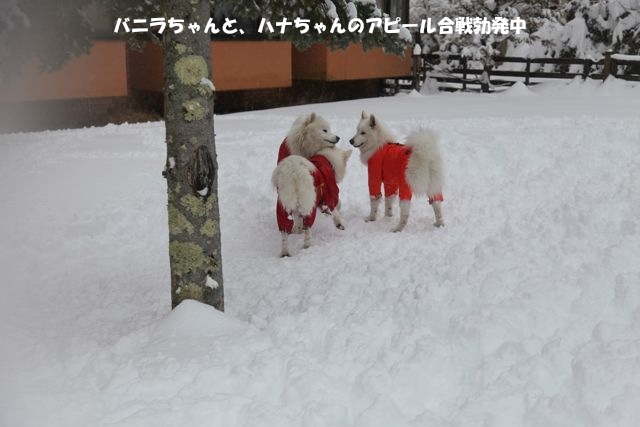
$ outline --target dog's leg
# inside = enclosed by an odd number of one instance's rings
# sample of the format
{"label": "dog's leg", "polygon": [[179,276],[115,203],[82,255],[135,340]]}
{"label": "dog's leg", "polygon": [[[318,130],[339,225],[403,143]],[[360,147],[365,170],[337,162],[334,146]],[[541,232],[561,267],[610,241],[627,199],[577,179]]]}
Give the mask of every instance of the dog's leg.
{"label": "dog's leg", "polygon": [[305,228],[304,231],[304,241],[303,248],[306,249],[310,247],[311,243],[311,241],[310,228]]}
{"label": "dog's leg", "polygon": [[281,257],[289,257],[290,255],[288,245],[288,238],[289,234],[287,232],[283,231],[282,233],[281,231],[282,242]]}
{"label": "dog's leg", "polygon": [[437,201],[431,204],[435,215],[435,221],[434,226],[437,227],[441,227],[445,225],[443,221],[442,214],[441,203]]}
{"label": "dog's leg", "polygon": [[301,216],[296,212],[291,213],[293,221],[292,232],[294,234],[299,234],[302,232],[303,226],[303,217]]}
{"label": "dog's leg", "polygon": [[344,230],[345,228],[342,222],[339,210],[339,204],[332,212],[332,216],[335,227],[341,230]]}
{"label": "dog's leg", "polygon": [[387,197],[385,197],[385,216],[388,217],[392,217],[393,211],[393,205],[395,202],[396,198],[397,198],[395,194]]}
{"label": "dog's leg", "polygon": [[370,200],[370,212],[369,216],[364,220],[368,222],[377,220],[376,219],[377,213],[380,202],[382,196],[380,195],[377,197],[371,197]]}
{"label": "dog's leg", "polygon": [[402,231],[405,227],[408,221],[410,211],[411,201],[409,200],[400,200],[400,220],[397,226],[390,231],[394,232],[398,232]]}

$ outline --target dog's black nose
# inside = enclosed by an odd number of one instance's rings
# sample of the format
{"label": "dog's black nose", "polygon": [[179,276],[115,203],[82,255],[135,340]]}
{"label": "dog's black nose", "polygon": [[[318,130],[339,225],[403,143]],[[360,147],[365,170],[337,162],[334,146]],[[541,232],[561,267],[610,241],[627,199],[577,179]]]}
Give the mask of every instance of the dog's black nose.
{"label": "dog's black nose", "polygon": [[340,137],[336,136],[336,143],[340,141]]}
{"label": "dog's black nose", "polygon": [[352,137],[349,141],[352,146],[354,144],[354,140]]}

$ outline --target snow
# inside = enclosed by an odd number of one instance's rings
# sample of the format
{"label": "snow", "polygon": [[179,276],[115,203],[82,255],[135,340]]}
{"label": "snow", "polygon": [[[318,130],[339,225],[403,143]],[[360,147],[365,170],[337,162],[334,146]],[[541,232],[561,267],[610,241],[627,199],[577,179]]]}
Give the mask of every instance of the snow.
{"label": "snow", "polygon": [[614,54],[610,57],[615,60],[631,61],[635,61],[640,62],[640,55],[630,55],[618,54]]}
{"label": "snow", "polygon": [[376,0],[356,0],[353,2],[363,5],[377,5],[377,4]]}
{"label": "snow", "polygon": [[562,41],[567,47],[575,49],[575,56],[579,58],[585,58],[591,54],[591,43],[588,36],[589,30],[583,16],[576,16],[564,26],[561,37]]}
{"label": "snow", "polygon": [[410,31],[405,27],[400,26],[399,29],[399,37],[403,40],[408,43],[412,43],[413,41],[413,36],[412,36]]}
{"label": "snow", "polygon": [[0,6],[0,21],[7,30],[13,30],[16,28],[16,24],[20,25],[22,28],[27,29],[31,28],[31,21],[19,7],[16,0],[5,0]]}
{"label": "snow", "polygon": [[[0,136],[0,242],[3,295],[0,301],[0,426],[139,426],[488,426],[635,426],[640,418],[640,228],[637,212],[640,205],[640,132],[638,87],[614,81],[533,86],[534,96],[439,94],[371,99],[216,116],[226,313],[189,300],[171,312],[168,268],[164,130],[160,123]],[[291,236],[292,258],[279,259],[280,238],[275,223],[275,195],[269,181],[279,145],[295,117],[314,111],[327,118],[345,147],[364,108],[374,113],[400,136],[422,124],[440,131],[447,176],[444,207],[446,228],[434,229],[432,212],[426,202],[415,200],[408,226],[401,234],[388,233],[395,220],[364,223],[368,202],[365,166],[352,159],[341,191],[346,230],[340,231],[322,214],[314,225],[312,247],[302,251],[302,236]]]}
{"label": "snow", "polygon": [[28,16],[19,8],[17,0],[3,0],[0,4],[0,84],[6,85],[11,79],[5,74],[8,72],[3,65],[15,62],[14,55],[12,48],[16,43],[14,34],[24,31],[28,31],[32,27],[32,23]]}
{"label": "snow", "polygon": [[350,2],[346,4],[346,10],[347,16],[349,20],[357,19],[358,17],[357,8],[354,3]]}
{"label": "snow", "polygon": [[206,286],[213,289],[217,289],[219,287],[219,283],[214,279],[209,276],[207,276],[206,281]]}
{"label": "snow", "polygon": [[519,81],[515,83],[507,89],[500,93],[504,96],[528,96],[533,94],[525,84]]}
{"label": "snow", "polygon": [[335,4],[330,0],[325,0],[325,5],[327,9],[326,14],[331,20],[334,20],[339,19],[336,8]]}
{"label": "snow", "polygon": [[213,83],[210,79],[204,77],[202,78],[201,79],[200,84],[203,85],[208,86],[211,91],[215,92],[215,87]]}
{"label": "snow", "polygon": [[[550,9],[539,2],[498,2],[494,1],[474,2],[459,0],[410,0],[410,20],[417,23],[422,19],[430,18],[437,22],[444,17],[475,16],[490,19],[500,17],[512,19],[520,17],[527,23],[527,29],[521,32],[511,31],[509,35],[495,35],[480,37],[476,35],[444,35],[434,34],[422,37],[423,52],[447,51],[453,53],[461,53],[476,60],[487,60],[489,56],[500,55],[536,58],[544,57],[561,58],[575,57],[599,61],[607,50],[614,50],[621,54],[638,55],[637,39],[640,32],[640,0],[592,1],[583,0],[555,2],[557,6]],[[516,70],[523,69],[524,64],[507,64],[498,65],[503,70]],[[560,70],[560,66],[546,63],[543,67],[546,71]],[[576,64],[568,68],[572,72],[581,72],[580,66]]]}

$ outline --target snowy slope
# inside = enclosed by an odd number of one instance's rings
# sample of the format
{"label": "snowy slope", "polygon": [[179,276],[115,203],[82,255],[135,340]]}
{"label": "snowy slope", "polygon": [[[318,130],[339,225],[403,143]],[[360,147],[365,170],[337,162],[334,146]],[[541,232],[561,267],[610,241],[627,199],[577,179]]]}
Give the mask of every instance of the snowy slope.
{"label": "snowy slope", "polygon": [[[163,126],[159,123],[18,135],[0,136],[0,262],[2,282],[0,305],[0,427],[74,426],[331,426],[633,426],[640,417],[640,223],[640,130],[638,89],[613,80],[604,87],[599,83],[543,86],[532,90],[520,87],[502,94],[413,96],[312,105],[216,117],[227,313],[222,314],[192,301],[170,313],[165,192],[161,171],[164,161]],[[352,136],[362,107],[374,112],[402,137],[415,125],[428,125],[442,132],[447,178],[444,208],[446,228],[432,228],[432,212],[425,201],[415,201],[409,225],[401,235],[388,233],[394,221],[363,222],[368,206],[365,169],[354,155],[341,190],[346,231],[335,230],[329,217],[320,216],[313,231],[313,247],[303,251],[300,235],[291,237],[292,258],[280,259],[274,210],[275,196],[269,182],[278,146],[295,116],[315,110],[327,118],[344,142]]]}

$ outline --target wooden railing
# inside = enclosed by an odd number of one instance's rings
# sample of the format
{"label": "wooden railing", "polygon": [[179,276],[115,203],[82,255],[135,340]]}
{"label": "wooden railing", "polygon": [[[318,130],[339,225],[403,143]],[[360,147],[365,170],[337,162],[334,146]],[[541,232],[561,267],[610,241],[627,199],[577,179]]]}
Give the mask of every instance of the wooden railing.
{"label": "wooden railing", "polygon": [[[480,85],[480,89],[484,92],[490,92],[492,87],[513,84],[516,80],[505,80],[504,77],[511,77],[522,78],[523,83],[528,85],[537,83],[531,79],[544,79],[548,78],[561,79],[588,78],[604,80],[609,76],[632,81],[640,81],[640,57],[624,55],[616,55],[608,51],[603,59],[595,61],[589,59],[569,58],[529,58],[506,56],[492,56],[493,65],[480,68],[475,68],[469,64],[471,61],[459,55],[440,53],[421,54],[414,51],[413,60],[413,75],[409,78],[414,89],[418,89],[427,76],[442,82],[462,84],[462,90],[467,90],[469,85]],[[553,64],[563,66],[567,71],[556,71],[532,70],[533,64],[538,65]],[[525,64],[524,70],[518,71],[500,69],[501,65],[509,63]],[[438,70],[437,65],[443,61],[452,62],[453,67],[445,70]],[[571,66],[579,65],[580,72],[570,71]],[[626,67],[627,71],[619,72],[619,67]]]}

